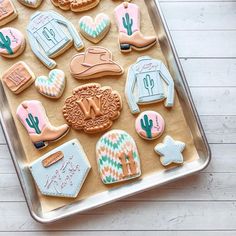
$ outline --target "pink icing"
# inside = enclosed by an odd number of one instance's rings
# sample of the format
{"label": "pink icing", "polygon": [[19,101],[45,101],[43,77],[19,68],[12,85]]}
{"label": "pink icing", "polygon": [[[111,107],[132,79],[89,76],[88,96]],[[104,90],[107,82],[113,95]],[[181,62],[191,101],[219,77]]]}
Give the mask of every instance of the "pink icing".
{"label": "pink icing", "polygon": [[48,119],[45,113],[45,110],[41,102],[40,102],[36,100],[32,100],[30,101],[25,101],[18,106],[16,114],[17,114],[17,116],[20,120],[24,126],[27,130],[29,134],[35,134],[35,129],[31,128],[27,123],[26,121],[27,117],[29,120],[29,114],[32,114],[33,118],[37,117],[39,121],[39,129],[42,131],[48,121]]}
{"label": "pink icing", "polygon": [[[116,19],[119,29],[120,32],[126,33],[127,31],[123,24],[123,19],[121,18],[125,17],[125,14],[128,13],[130,18],[131,19],[133,20],[132,29],[132,31],[133,33],[139,30],[140,28],[140,11],[139,7],[135,4],[129,3],[123,3],[121,4],[115,8],[115,13]],[[127,8],[124,7],[124,4],[127,4]]]}
{"label": "pink icing", "polygon": [[[6,36],[8,36],[10,40],[11,44],[10,43],[10,47],[12,50],[14,55],[19,49],[20,49],[23,43],[24,38],[23,37],[22,33],[18,30],[14,28],[9,27],[5,27],[5,28],[0,29],[0,33],[2,33],[4,38],[6,39]],[[7,55],[10,53],[4,48],[1,48],[0,46],[0,54]],[[2,40],[0,37],[0,41],[2,42]]]}
{"label": "pink icing", "polygon": [[[159,137],[163,134],[165,126],[165,122],[162,116],[158,113],[154,111],[144,111],[146,112],[142,112],[137,118],[135,124],[135,128],[138,134],[142,137],[146,139],[151,139],[149,140],[155,139]],[[141,119],[145,120],[144,119],[144,116],[147,115],[148,117],[148,125],[150,125],[150,120],[152,120],[153,124],[153,125],[151,129],[151,138],[147,136],[147,134],[141,125]],[[145,123],[144,123],[146,127],[147,124]]]}

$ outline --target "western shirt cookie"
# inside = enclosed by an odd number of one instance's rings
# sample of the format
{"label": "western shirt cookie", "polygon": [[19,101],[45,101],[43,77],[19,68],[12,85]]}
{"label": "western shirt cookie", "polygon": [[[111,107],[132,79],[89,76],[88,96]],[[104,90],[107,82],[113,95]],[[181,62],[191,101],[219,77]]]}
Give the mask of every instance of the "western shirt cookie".
{"label": "western shirt cookie", "polygon": [[70,127],[66,124],[56,127],[52,125],[51,124],[48,119],[46,112],[41,102],[36,100],[29,100],[21,103],[18,107],[16,113],[17,117],[20,121],[27,131],[29,135],[31,140],[36,148],[38,149],[45,148],[50,142],[54,142],[60,139],[65,136],[68,132]]}
{"label": "western shirt cookie", "polygon": [[67,98],[63,109],[63,113],[66,120],[71,127],[78,130],[82,130],[87,133],[94,133],[104,131],[108,129],[112,126],[114,120],[120,116],[120,112],[122,108],[122,103],[121,98],[118,92],[114,91],[110,86],[102,87],[96,83],[90,83],[78,87],[73,90],[73,95]]}
{"label": "western shirt cookie", "polygon": [[2,26],[8,23],[16,18],[17,16],[18,15],[16,10],[12,2],[10,1],[12,0],[1,0],[0,3],[0,26]]}
{"label": "western shirt cookie", "polygon": [[85,16],[80,19],[79,23],[80,31],[83,36],[90,41],[94,43],[97,43],[101,41],[106,35],[109,31],[110,30],[111,22],[109,16],[103,13],[101,13],[97,15],[93,21],[93,18],[89,16]]}
{"label": "western shirt cookie", "polygon": [[107,49],[102,47],[96,46],[92,46],[88,48],[87,48],[85,52],[83,53],[78,54],[73,57],[70,63],[70,71],[72,76],[77,79],[86,79],[97,78],[110,75],[119,75],[123,74],[124,70],[120,65],[112,60],[112,53]]}
{"label": "western shirt cookie", "polygon": [[128,180],[139,177],[141,174],[140,161],[138,151],[134,140],[129,134],[124,131],[120,130],[113,130],[108,132],[101,137],[97,143],[96,148],[96,153],[99,173],[104,184],[111,184]]}
{"label": "western shirt cookie", "polygon": [[172,137],[168,136],[167,135],[164,139],[163,143],[157,144],[155,148],[154,149],[156,153],[160,155],[160,160],[163,166],[166,166],[172,164],[172,163],[181,164],[184,162],[182,153],[185,147],[185,143],[179,141],[175,141]]}
{"label": "western shirt cookie", "polygon": [[123,52],[129,52],[133,49],[140,51],[145,50],[151,47],[156,44],[157,40],[155,36],[148,36],[148,37],[143,35],[140,30],[140,9],[137,5],[132,3],[124,2],[115,8],[115,15],[118,28],[119,32],[119,40],[120,50]]}
{"label": "western shirt cookie", "polygon": [[95,7],[99,4],[100,0],[66,0],[51,0],[52,3],[57,7],[58,7],[63,10],[70,10],[74,12],[81,12],[86,11]]}
{"label": "western shirt cookie", "polygon": [[84,151],[81,145],[78,140],[74,139],[58,147],[39,158],[29,166],[29,168],[36,183],[40,191],[43,195],[59,197],[63,197],[76,198],[79,193],[86,178],[91,168],[90,164]]}
{"label": "western shirt cookie", "polygon": [[25,44],[25,39],[22,33],[18,30],[14,28],[10,27],[7,27],[0,29],[0,55],[7,58],[14,58],[18,56],[24,51],[26,43]]}
{"label": "western shirt cookie", "polygon": [[[135,64],[131,65],[129,68],[125,88],[125,93],[127,101],[131,111],[131,113],[135,114],[140,112],[138,105],[148,104],[162,101],[162,100],[166,99],[165,104],[166,107],[172,107],[174,104],[174,82],[168,70],[161,60],[153,59],[149,56],[139,57]],[[139,93],[135,93],[135,89],[137,89]],[[166,93],[165,90],[165,86],[166,84]]]}
{"label": "western shirt cookie", "polygon": [[16,63],[12,66],[6,71],[4,73],[2,77],[2,79],[7,86],[13,93],[18,94],[24,90],[28,87],[33,83],[35,79],[35,75],[34,74],[31,70],[27,64],[22,61]]}
{"label": "western shirt cookie", "polygon": [[19,2],[25,6],[29,7],[30,8],[35,8],[39,7],[43,0],[18,0],[18,2]]}
{"label": "western shirt cookie", "polygon": [[48,77],[46,76],[40,76],[36,78],[35,82],[35,86],[38,92],[45,96],[49,98],[57,99],[61,97],[63,93],[65,86],[66,81],[65,74],[62,70],[57,69],[53,69],[55,70],[50,71]]}
{"label": "western shirt cookie", "polygon": [[[60,55],[72,45],[74,40],[74,45],[77,50],[81,50],[84,46],[82,41],[78,33],[72,23],[65,18],[61,15],[53,11],[45,11],[41,12],[39,11],[31,16],[30,21],[28,25],[27,30],[28,37],[30,44],[32,50],[38,59],[46,66],[50,69],[54,68],[56,66],[56,62],[50,58],[54,58]],[[65,33],[65,27],[68,30]]]}
{"label": "western shirt cookie", "polygon": [[135,127],[136,131],[139,135],[141,137],[148,140],[152,140],[156,139],[162,135],[164,131],[165,126],[165,122],[162,116],[158,113],[154,111],[144,111],[146,112],[142,112],[136,119],[135,123]]}

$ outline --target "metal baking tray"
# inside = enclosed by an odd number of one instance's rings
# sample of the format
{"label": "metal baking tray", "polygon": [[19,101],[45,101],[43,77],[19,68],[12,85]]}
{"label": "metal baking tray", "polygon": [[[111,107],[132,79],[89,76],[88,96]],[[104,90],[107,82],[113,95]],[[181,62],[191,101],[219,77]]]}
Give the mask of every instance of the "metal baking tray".
{"label": "metal baking tray", "polygon": [[2,83],[0,83],[0,116],[1,122],[15,168],[22,187],[29,210],[33,218],[37,221],[43,223],[50,223],[66,217],[92,209],[121,199],[150,189],[197,172],[205,168],[211,160],[211,152],[196,110],[181,66],[167,26],[164,19],[160,6],[157,0],[145,0],[151,18],[163,53],[165,57],[172,75],[175,79],[175,86],[187,122],[190,128],[199,157],[199,159],[170,170],[151,174],[127,185],[111,189],[92,196],[78,202],[73,203],[49,212],[42,212],[39,201],[37,191],[34,185],[28,166],[27,162],[12,115],[11,115],[7,99],[3,87]]}

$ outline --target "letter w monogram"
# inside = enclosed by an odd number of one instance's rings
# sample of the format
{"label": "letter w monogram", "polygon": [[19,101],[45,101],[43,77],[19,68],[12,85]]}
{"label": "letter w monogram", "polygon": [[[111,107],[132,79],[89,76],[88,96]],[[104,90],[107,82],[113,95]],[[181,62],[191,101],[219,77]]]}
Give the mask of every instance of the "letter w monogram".
{"label": "letter w monogram", "polygon": [[91,111],[93,110],[95,117],[103,115],[101,111],[101,95],[94,98],[86,98],[77,100],[77,102],[82,110],[85,116],[85,119],[91,119],[92,117],[92,113]]}

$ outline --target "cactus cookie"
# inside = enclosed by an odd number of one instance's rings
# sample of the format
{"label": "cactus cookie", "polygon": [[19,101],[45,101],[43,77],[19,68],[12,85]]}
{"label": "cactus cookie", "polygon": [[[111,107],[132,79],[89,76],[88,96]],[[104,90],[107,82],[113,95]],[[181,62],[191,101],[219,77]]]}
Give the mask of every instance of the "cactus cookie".
{"label": "cactus cookie", "polygon": [[24,51],[26,43],[25,44],[25,39],[22,33],[18,30],[14,28],[9,27],[5,27],[5,28],[0,29],[0,55],[3,57],[10,58],[14,58],[18,56]]}
{"label": "cactus cookie", "polygon": [[101,178],[104,184],[111,184],[121,182],[135,178],[139,177],[141,174],[140,162],[139,155],[136,144],[132,137],[129,134],[122,130],[113,130],[108,132],[101,137],[97,143],[96,148],[96,154],[98,167]]}
{"label": "cactus cookie", "polygon": [[137,118],[135,123],[135,127],[136,131],[139,135],[141,137],[148,140],[153,140],[159,137],[163,134],[165,126],[165,123],[163,117],[158,113],[154,111],[144,111],[146,112],[142,112]]}
{"label": "cactus cookie", "polygon": [[17,16],[18,15],[16,10],[12,2],[10,1],[12,0],[0,0],[0,27],[8,23],[16,18]]}

